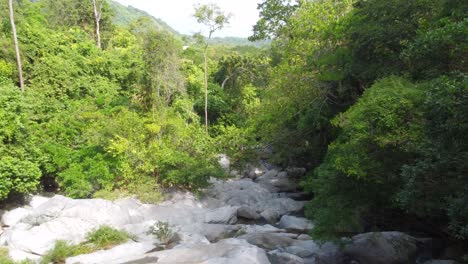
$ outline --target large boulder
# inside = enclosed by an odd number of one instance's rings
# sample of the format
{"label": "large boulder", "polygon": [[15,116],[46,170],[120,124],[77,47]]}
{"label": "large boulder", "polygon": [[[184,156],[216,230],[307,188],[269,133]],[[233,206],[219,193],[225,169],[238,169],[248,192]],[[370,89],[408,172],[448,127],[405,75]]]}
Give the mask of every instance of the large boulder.
{"label": "large boulder", "polygon": [[74,264],[78,263],[82,264],[101,263],[123,263],[134,260],[134,259],[144,255],[146,252],[150,251],[156,247],[151,242],[139,243],[131,241],[127,243],[114,247],[108,250],[101,250],[88,254],[67,258],[65,264]]}
{"label": "large boulder", "polygon": [[306,258],[311,257],[314,253],[314,251],[310,248],[298,246],[293,246],[295,245],[288,247],[284,250],[287,252],[294,255],[298,256],[302,258]]}
{"label": "large boulder", "polygon": [[291,199],[287,198],[277,198],[265,202],[265,210],[260,213],[261,216],[271,224],[275,224],[282,216],[287,214],[299,212],[304,208],[305,202],[299,201],[295,201]]}
{"label": "large boulder", "polygon": [[248,179],[242,179],[244,180],[228,181],[214,181],[212,186],[206,193],[207,198],[203,199],[202,202],[209,207],[218,207],[228,205],[241,207],[240,206],[249,207],[257,212],[270,223],[274,224],[282,215],[289,214],[301,211],[304,207],[305,203],[304,201],[298,201],[288,198],[279,198],[277,194],[271,192],[263,186]]}
{"label": "large boulder", "polygon": [[290,192],[298,190],[298,186],[293,179],[289,178],[287,172],[282,171],[280,172],[276,170],[269,170],[263,175],[257,178],[256,177],[256,182],[263,186],[272,192]]}
{"label": "large boulder", "polygon": [[219,224],[215,224],[193,223],[195,224],[180,226],[177,230],[187,234],[196,234],[204,236],[207,240],[211,242],[215,242],[226,238],[234,236],[243,226],[229,225]]}
{"label": "large boulder", "polygon": [[237,238],[242,239],[243,239],[250,243],[251,244],[265,249],[272,250],[281,247],[287,247],[292,245],[296,241],[295,240],[289,237],[283,235],[279,233],[253,233],[249,234],[243,235]]}
{"label": "large boulder", "polygon": [[319,244],[311,240],[306,240],[302,241],[297,241],[290,246],[285,249],[288,253],[300,256],[304,259],[306,263],[323,264],[344,264],[345,257],[340,247],[340,246],[330,242]]}
{"label": "large boulder", "polygon": [[277,221],[281,216],[280,212],[279,211],[272,208],[267,208],[267,209],[260,213],[260,214],[267,222],[271,224],[275,224]]}
{"label": "large boulder", "polygon": [[283,251],[277,250],[272,251],[268,252],[268,257],[271,263],[272,264],[304,264],[304,260],[301,258],[295,255]]}
{"label": "large boulder", "polygon": [[[126,263],[190,263],[213,264],[237,264],[241,263],[258,264],[269,264],[265,251],[255,246],[249,244],[242,240],[236,239],[226,239],[216,243],[207,245],[179,245],[172,249],[147,254]],[[111,264],[123,263],[121,262],[105,262]],[[96,262],[88,262],[92,264]],[[87,264],[86,262],[81,264]]]}
{"label": "large boulder", "polygon": [[238,217],[253,220],[257,220],[261,218],[261,216],[253,209],[249,207],[245,206],[241,206],[237,211],[237,215]]}
{"label": "large boulder", "polygon": [[245,225],[241,227],[241,231],[242,229],[246,234],[257,233],[281,233],[286,232],[286,230],[280,229],[268,224],[266,225]]}
{"label": "large boulder", "polygon": [[344,253],[348,258],[361,264],[394,264],[415,263],[416,256],[418,252],[418,242],[416,238],[400,232],[373,232],[371,233],[366,233],[357,235],[353,237],[351,243],[346,246],[344,250]]}
{"label": "large boulder", "polygon": [[188,191],[184,190],[176,189],[172,190],[164,193],[165,200],[162,202],[157,205],[159,205],[163,206],[182,207],[189,207],[200,208],[203,206],[202,205],[194,194]]}
{"label": "large boulder", "polygon": [[16,225],[12,228],[6,230],[2,237],[8,246],[29,253],[42,255],[52,248],[57,240],[65,240],[74,243],[82,242],[86,238],[86,234],[99,226],[82,219],[70,218],[62,217],[49,221],[37,226],[33,226],[22,223]]}
{"label": "large boulder", "polygon": [[286,230],[290,232],[300,232],[304,233],[309,231],[313,229],[314,226],[311,221],[305,218],[286,215],[285,215],[281,217],[281,219],[278,224],[279,227]]}
{"label": "large boulder", "polygon": [[236,207],[228,206],[210,210],[206,212],[205,217],[205,223],[216,224],[235,224],[237,221],[237,212],[238,208]]}
{"label": "large boulder", "polygon": [[10,211],[4,212],[1,218],[1,222],[6,226],[13,226],[21,221],[22,219],[30,214],[32,210],[28,208],[17,208]]}
{"label": "large boulder", "polygon": [[45,203],[51,199],[52,198],[46,197],[35,195],[32,196],[30,196],[28,200],[29,202],[29,206],[30,206],[34,209],[38,208],[41,205]]}

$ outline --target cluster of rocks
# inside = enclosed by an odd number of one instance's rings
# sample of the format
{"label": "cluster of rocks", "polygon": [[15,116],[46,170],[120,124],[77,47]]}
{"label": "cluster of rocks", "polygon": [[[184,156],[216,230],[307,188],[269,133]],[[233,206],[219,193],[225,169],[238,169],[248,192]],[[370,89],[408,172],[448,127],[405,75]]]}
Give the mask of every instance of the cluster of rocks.
{"label": "cluster of rocks", "polygon": [[[36,262],[61,239],[75,244],[83,242],[86,238],[86,234],[102,225],[108,225],[128,232],[134,235],[135,239],[129,242],[110,249],[68,258],[65,263],[133,263],[202,263],[206,264],[225,263],[282,263],[295,263],[326,264],[339,263],[381,264],[415,263],[421,248],[421,241],[402,233],[392,232],[362,234],[354,237],[342,246],[331,243],[317,244],[306,234],[315,227],[313,223],[301,216],[305,204],[304,195],[298,191],[298,187],[292,178],[305,172],[300,169],[291,169],[283,172],[276,169],[252,168],[242,179],[224,180],[212,180],[212,185],[199,200],[187,192],[173,192],[165,202],[158,205],[144,204],[137,200],[130,198],[114,201],[95,199],[76,200],[57,195],[50,198],[36,196],[32,197],[28,205],[3,213],[2,219],[3,231],[0,237],[0,246],[7,246],[11,257],[16,260],[30,259]],[[148,233],[149,228],[157,221],[167,222],[178,236],[171,247],[160,247],[164,243],[154,236]]]}

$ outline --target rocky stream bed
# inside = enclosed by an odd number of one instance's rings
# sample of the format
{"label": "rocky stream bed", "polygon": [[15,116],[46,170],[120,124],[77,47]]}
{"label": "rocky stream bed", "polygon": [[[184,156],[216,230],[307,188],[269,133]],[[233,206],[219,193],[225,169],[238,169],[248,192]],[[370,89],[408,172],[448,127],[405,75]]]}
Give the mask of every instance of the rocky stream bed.
{"label": "rocky stream bed", "polygon": [[[135,237],[131,241],[110,249],[68,258],[65,263],[73,264],[104,263],[109,264],[116,263],[138,264],[151,263],[256,264],[265,264],[269,263],[288,264],[312,263],[317,264],[398,264],[409,263],[448,264],[456,262],[441,260],[431,260],[427,253],[431,246],[431,240],[417,238],[398,232],[366,233],[355,236],[341,246],[330,243],[320,244],[313,241],[307,234],[314,227],[313,223],[302,216],[307,194],[299,192],[295,179],[305,172],[301,169],[290,169],[282,171],[276,168],[253,167],[242,177],[226,180],[212,180],[212,186],[199,198],[188,192],[176,191],[171,193],[167,201],[157,205],[144,204],[133,198],[110,201],[98,199],[76,200],[57,195],[51,197],[31,196],[27,205],[3,213],[0,234],[0,246],[8,247],[11,257],[15,260],[29,259],[37,261],[60,240],[79,243],[84,241],[87,233],[103,225],[109,225],[118,229],[125,230]],[[176,235],[169,247],[160,247],[163,243],[146,231],[157,221],[167,222]]]}

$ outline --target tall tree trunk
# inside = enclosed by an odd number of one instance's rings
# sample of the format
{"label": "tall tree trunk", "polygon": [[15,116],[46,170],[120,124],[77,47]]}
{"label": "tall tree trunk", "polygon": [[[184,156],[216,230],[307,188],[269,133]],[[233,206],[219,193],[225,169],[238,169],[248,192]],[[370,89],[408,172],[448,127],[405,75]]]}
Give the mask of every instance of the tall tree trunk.
{"label": "tall tree trunk", "polygon": [[23,77],[22,66],[19,48],[15,23],[14,16],[13,4],[13,0],[9,0],[9,10],[11,26],[13,34],[15,49],[17,64],[19,78],[20,86],[21,91],[24,92],[24,81]]}
{"label": "tall tree trunk", "polygon": [[207,53],[208,43],[205,47],[204,54],[204,75],[205,101],[205,131],[208,132],[208,86],[207,67]]}
{"label": "tall tree trunk", "polygon": [[95,25],[96,43],[98,48],[101,49],[101,42],[100,29],[101,11],[102,10],[98,10],[96,0],[92,0],[94,13],[95,19]]}

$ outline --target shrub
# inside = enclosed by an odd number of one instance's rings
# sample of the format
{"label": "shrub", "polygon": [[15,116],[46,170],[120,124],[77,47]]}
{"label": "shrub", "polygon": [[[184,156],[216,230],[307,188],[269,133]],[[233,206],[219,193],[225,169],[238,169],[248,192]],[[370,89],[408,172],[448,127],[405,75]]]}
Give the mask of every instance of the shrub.
{"label": "shrub", "polygon": [[127,241],[131,237],[127,232],[114,229],[108,226],[103,226],[91,232],[87,236],[87,242],[76,245],[73,245],[65,241],[60,240],[56,242],[54,248],[47,253],[41,260],[41,264],[58,263],[65,263],[66,258],[84,254],[88,254],[98,250],[105,249],[121,244]]}
{"label": "shrub", "polygon": [[110,191],[110,190],[103,189],[98,191],[93,194],[93,198],[97,198],[101,199],[108,200],[112,201],[125,198],[126,197],[131,196],[131,194],[126,191],[118,190],[114,190]]}
{"label": "shrub", "polygon": [[80,245],[72,245],[64,241],[60,240],[56,242],[56,243],[53,249],[48,252],[41,260],[41,264],[58,263],[65,263],[66,258],[83,254],[91,253],[94,249],[88,245],[78,244]]}
{"label": "shrub", "polygon": [[148,232],[148,233],[153,235],[157,237],[163,244],[168,244],[174,236],[175,235],[168,222],[156,221],[150,228]]}
{"label": "shrub", "polygon": [[127,232],[123,231],[117,230],[109,226],[104,225],[95,230],[91,232],[87,235],[87,241],[92,244],[99,249],[108,248],[116,245],[121,244],[129,240],[131,237]]}
{"label": "shrub", "polygon": [[36,189],[38,185],[41,174],[38,162],[35,160],[36,152],[34,144],[29,136],[28,129],[28,118],[24,111],[26,106],[22,100],[20,93],[17,89],[13,87],[0,85],[0,201],[12,193],[25,194]]}

